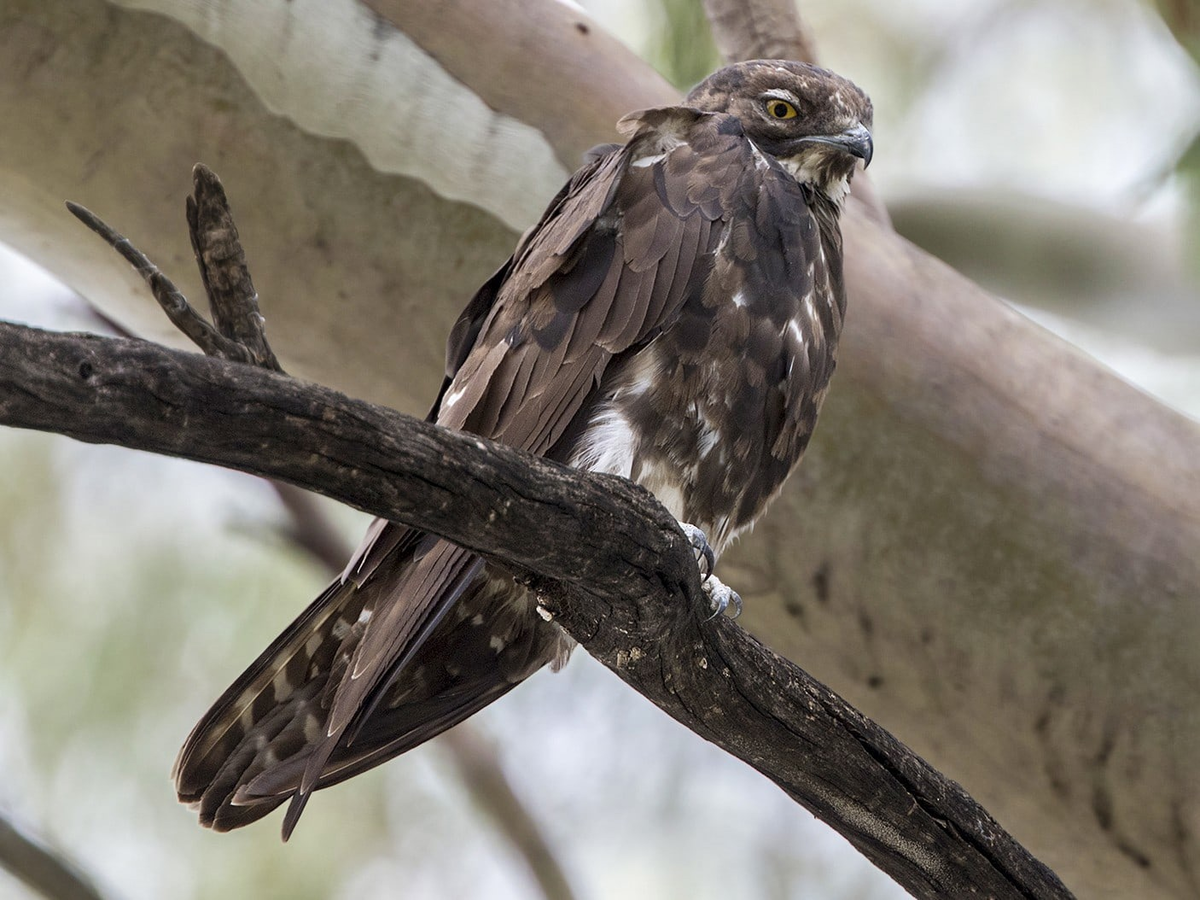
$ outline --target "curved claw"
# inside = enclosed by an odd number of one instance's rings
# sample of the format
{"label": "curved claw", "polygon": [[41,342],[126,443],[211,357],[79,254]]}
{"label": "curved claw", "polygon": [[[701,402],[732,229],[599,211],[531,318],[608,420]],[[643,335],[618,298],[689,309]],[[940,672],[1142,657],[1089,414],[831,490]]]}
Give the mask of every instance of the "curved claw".
{"label": "curved claw", "polygon": [[732,606],[734,611],[732,617],[737,618],[742,613],[742,599],[736,591],[723,584],[713,573],[715,565],[715,555],[703,531],[695,525],[681,522],[680,526],[693,548],[702,578],[702,588],[713,612],[709,620],[725,613],[728,608]]}
{"label": "curved claw", "polygon": [[691,544],[696,555],[696,560],[701,572],[702,580],[707,581],[712,575],[715,564],[715,554],[708,542],[704,532],[696,526],[689,523],[680,523],[681,528]]}
{"label": "curved claw", "polygon": [[741,597],[736,591],[725,585],[715,576],[711,576],[703,582],[702,588],[714,612],[707,618],[709,620],[725,613],[731,605],[734,610],[732,618],[737,618],[741,614],[743,606]]}

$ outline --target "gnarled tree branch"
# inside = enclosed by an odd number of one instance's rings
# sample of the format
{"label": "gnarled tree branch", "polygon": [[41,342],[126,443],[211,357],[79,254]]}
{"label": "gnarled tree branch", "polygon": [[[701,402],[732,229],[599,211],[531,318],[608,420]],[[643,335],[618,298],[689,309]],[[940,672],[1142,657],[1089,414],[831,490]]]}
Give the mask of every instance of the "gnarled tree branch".
{"label": "gnarled tree branch", "polygon": [[645,490],[623,479],[577,471],[468,434],[461,434],[276,373],[131,340],[54,334],[0,322],[0,424],[62,433],[83,441],[112,443],[237,468],[331,496],[367,512],[437,533],[516,571],[538,591],[546,610],[600,661],[682,723],[757,768],[853,842],[868,858],[917,896],[1068,897],[1068,892],[962,791],[796,666],[773,653],[727,619],[705,620],[705,605],[690,545],[669,513]]}

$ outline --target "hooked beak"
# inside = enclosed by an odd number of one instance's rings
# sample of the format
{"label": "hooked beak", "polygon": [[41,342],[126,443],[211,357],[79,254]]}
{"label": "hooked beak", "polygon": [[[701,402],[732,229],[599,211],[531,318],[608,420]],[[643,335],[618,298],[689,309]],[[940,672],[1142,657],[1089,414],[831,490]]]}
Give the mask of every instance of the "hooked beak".
{"label": "hooked beak", "polygon": [[816,135],[804,137],[803,141],[827,144],[838,148],[864,161],[864,169],[870,164],[873,154],[873,141],[869,130],[861,124],[856,125],[836,135]]}

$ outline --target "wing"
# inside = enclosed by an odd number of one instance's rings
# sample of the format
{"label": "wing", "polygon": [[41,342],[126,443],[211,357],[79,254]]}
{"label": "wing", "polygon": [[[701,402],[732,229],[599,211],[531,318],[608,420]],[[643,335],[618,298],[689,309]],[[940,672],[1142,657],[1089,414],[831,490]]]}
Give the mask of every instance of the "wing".
{"label": "wing", "polygon": [[610,363],[638,350],[674,324],[685,301],[701,292],[712,268],[712,254],[722,230],[718,225],[729,212],[727,186],[738,181],[731,175],[752,164],[752,150],[732,118],[679,108],[641,112],[622,123],[633,136],[626,146],[602,156],[580,172],[587,174],[568,190],[514,255],[512,270],[477,329],[474,344],[444,391],[437,422],[484,435],[535,453],[565,458],[567,450],[558,443],[589,404]]}
{"label": "wing", "polygon": [[[448,345],[446,381],[431,416],[445,426],[472,431],[529,451],[564,459],[572,424],[586,418],[607,366],[642,347],[673,325],[685,301],[703,291],[725,214],[721,188],[732,172],[752,163],[749,145],[724,117],[678,108],[645,112],[623,123],[632,138],[626,146],[599,155],[572,177],[510,259],[480,290],[457,322]],[[434,695],[396,706],[392,698],[431,637],[446,631],[444,618],[465,592],[474,604],[482,562],[461,548],[389,523],[377,522],[346,571],[235,683],[199,724],[182,750],[175,774],[181,799],[200,804],[202,822],[226,829],[256,819],[293,794],[285,837],[312,790],[354,774],[408,749],[486,705],[546,661],[527,635],[504,646],[530,658],[523,667],[492,653],[489,668],[477,669]]]}

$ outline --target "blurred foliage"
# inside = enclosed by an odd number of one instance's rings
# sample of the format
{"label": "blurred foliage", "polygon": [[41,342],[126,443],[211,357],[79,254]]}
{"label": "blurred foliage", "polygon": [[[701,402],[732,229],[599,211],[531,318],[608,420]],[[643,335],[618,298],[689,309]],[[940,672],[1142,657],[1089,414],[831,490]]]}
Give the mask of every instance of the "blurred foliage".
{"label": "blurred foliage", "polygon": [[657,20],[651,28],[649,37],[643,50],[644,57],[676,87],[685,92],[721,65],[722,61],[714,42],[701,0],[656,0],[654,16]]}
{"label": "blurred foliage", "polygon": [[[1200,283],[1200,123],[1195,123],[1196,129],[1190,141],[1179,157],[1173,171],[1182,181],[1187,194],[1189,208],[1188,223],[1188,242],[1192,251],[1188,256],[1191,276],[1196,283]],[[1200,66],[1200,0],[1156,0],[1156,5],[1164,22],[1182,48],[1187,51],[1195,62]]]}
{"label": "blurred foliage", "polygon": [[1164,22],[1170,29],[1180,44],[1196,61],[1200,63],[1200,3],[1195,0],[1155,0],[1155,4]]}
{"label": "blurred foliage", "polygon": [[1175,167],[1175,174],[1179,176],[1187,192],[1188,204],[1188,228],[1187,241],[1192,251],[1186,256],[1193,282],[1200,284],[1200,131],[1197,131],[1191,142],[1181,155]]}

